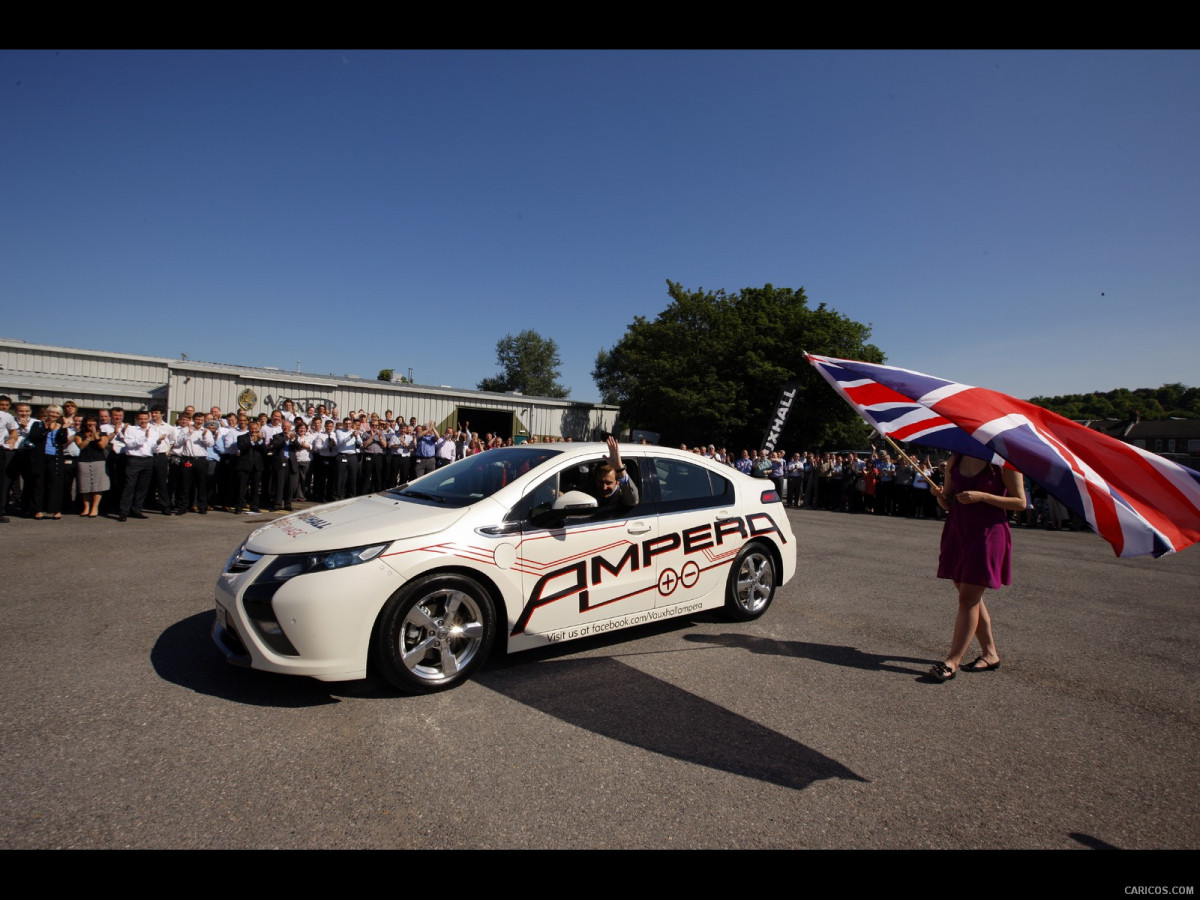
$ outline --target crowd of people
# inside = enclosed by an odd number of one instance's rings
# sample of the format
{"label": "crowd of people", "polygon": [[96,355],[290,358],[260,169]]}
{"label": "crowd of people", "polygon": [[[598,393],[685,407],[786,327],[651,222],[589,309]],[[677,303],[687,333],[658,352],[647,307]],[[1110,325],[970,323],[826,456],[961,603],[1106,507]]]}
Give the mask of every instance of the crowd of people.
{"label": "crowd of people", "polygon": [[[872,445],[870,453],[742,450],[738,456],[721,447],[711,444],[680,448],[736,468],[748,475],[770,479],[788,507],[914,518],[945,519],[945,514],[930,489],[945,484],[949,454],[923,454],[915,466],[902,456]],[[1025,476],[1023,483],[1026,507],[1010,517],[1011,525],[1059,530],[1082,526],[1066,507]]]}
{"label": "crowd of people", "polygon": [[680,448],[733,467],[747,475],[770,479],[788,507],[926,518],[937,518],[937,506],[928,489],[930,481],[940,482],[944,474],[944,462],[934,462],[927,454],[916,468],[903,459],[895,459],[887,452],[873,447],[869,455],[846,452],[800,452],[744,450],[737,456],[710,444],[689,448],[683,444]]}
{"label": "crowd of people", "polygon": [[[0,396],[0,432],[4,456],[0,471],[0,520],[12,512],[38,519],[60,519],[64,513],[94,518],[106,513],[122,521],[152,512],[166,515],[205,514],[213,508],[231,512],[291,511],[297,502],[328,502],[390,488],[469,455],[513,444],[513,437],[472,432],[468,421],[439,431],[435,423],[359,410],[346,416],[320,405],[298,410],[290,400],[270,413],[223,412],[216,406],[203,413],[189,406],[170,424],[162,405],[127,414],[120,406],[84,415],[75,402],[46,406],[34,418],[31,405]],[[928,485],[945,483],[945,461],[924,457],[916,467],[875,447],[870,454],[742,450],[738,455],[712,444],[684,449],[772,482],[789,507],[935,519],[942,513]],[[1070,520],[1068,511],[1037,488],[1026,485],[1027,508],[1014,514],[1014,523],[1058,528]],[[571,440],[544,435],[540,441]]]}
{"label": "crowd of people", "polygon": [[94,518],[106,513],[122,521],[156,512],[163,515],[206,514],[211,508],[232,512],[292,511],[296,502],[326,502],[379,491],[413,479],[468,455],[514,443],[512,437],[471,432],[468,421],[439,431],[435,423],[396,419],[390,410],[382,416],[361,410],[348,416],[320,405],[297,411],[290,400],[269,414],[224,413],[216,406],[204,413],[189,406],[170,424],[162,405],[127,414],[120,406],[84,415],[74,402],[43,407],[35,418],[31,406],[0,396],[0,433],[3,437],[3,464],[0,468],[0,519],[6,521],[10,510],[36,519],[60,520],[64,513]]}

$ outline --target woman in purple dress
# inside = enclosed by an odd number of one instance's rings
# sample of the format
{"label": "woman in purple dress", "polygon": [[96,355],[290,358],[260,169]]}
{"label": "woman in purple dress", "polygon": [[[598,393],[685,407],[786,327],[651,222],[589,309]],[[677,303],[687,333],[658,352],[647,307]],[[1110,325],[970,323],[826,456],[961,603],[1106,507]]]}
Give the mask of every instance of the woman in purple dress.
{"label": "woman in purple dress", "polygon": [[[995,589],[1011,583],[1011,538],[1007,518],[1008,511],[1021,511],[1026,503],[1021,474],[1010,468],[1001,468],[984,460],[954,454],[948,466],[946,487],[940,488],[931,482],[930,491],[948,513],[942,536],[937,577],[953,580],[958,593],[958,611],[950,650],[944,661],[933,666],[929,674],[940,682],[952,679],[960,669],[969,672],[995,671],[1000,664],[989,614],[983,599],[984,589]],[[974,636],[980,641],[980,657],[964,666],[961,662]]]}

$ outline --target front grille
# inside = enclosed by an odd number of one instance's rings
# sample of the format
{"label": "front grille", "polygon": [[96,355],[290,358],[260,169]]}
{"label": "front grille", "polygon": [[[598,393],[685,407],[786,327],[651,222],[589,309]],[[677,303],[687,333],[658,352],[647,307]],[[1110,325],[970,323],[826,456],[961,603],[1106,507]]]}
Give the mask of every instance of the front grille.
{"label": "front grille", "polygon": [[286,560],[279,558],[265,568],[254,581],[242,594],[242,606],[257,636],[276,653],[287,656],[299,656],[298,652],[284,633],[273,607],[272,602],[275,592],[285,583],[276,579],[275,573]]}

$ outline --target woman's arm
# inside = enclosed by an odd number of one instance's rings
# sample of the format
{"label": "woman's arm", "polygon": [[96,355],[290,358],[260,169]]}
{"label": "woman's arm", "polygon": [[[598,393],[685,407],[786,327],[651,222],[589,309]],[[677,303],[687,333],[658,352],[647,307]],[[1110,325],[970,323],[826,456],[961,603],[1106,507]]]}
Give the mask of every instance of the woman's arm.
{"label": "woman's arm", "polygon": [[1026,506],[1026,501],[1021,474],[1014,469],[1005,467],[1002,471],[1002,476],[1007,493],[1007,497],[979,491],[964,491],[955,496],[958,502],[967,504],[983,502],[1001,509],[1019,511],[1024,510]]}

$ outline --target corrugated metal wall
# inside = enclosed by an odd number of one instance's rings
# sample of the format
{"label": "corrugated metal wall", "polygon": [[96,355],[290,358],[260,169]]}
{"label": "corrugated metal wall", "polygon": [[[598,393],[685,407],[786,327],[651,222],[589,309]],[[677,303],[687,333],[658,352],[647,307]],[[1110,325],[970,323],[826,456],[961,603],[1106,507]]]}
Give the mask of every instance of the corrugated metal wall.
{"label": "corrugated metal wall", "polygon": [[7,370],[50,375],[61,375],[146,384],[148,388],[167,383],[168,362],[164,359],[142,358],[42,346],[0,342],[0,366]]}
{"label": "corrugated metal wall", "polygon": [[253,415],[282,407],[283,401],[290,398],[301,412],[308,404],[336,406],[342,416],[363,411],[382,415],[390,408],[399,418],[440,423],[460,418],[459,409],[486,409],[515,414],[528,433],[590,439],[613,429],[617,411],[612,408],[598,408],[585,404],[539,401],[531,398],[491,396],[466,392],[458,394],[380,382],[379,387],[333,381],[324,383],[299,374],[291,381],[285,373],[265,379],[250,372],[221,372],[187,367],[186,363],[172,362],[171,366],[170,393],[172,410],[179,410],[190,404],[205,411],[215,404],[226,412],[237,408],[246,389],[254,393],[254,401],[249,410]]}
{"label": "corrugated metal wall", "polygon": [[[296,373],[91,351],[0,340],[0,367],[33,388],[34,404],[59,403],[71,398],[84,407],[121,405],[136,408],[142,401],[129,402],[132,397],[150,395],[151,402],[164,402],[172,414],[190,405],[205,411],[216,405],[225,413],[239,408],[240,398],[254,396],[247,409],[255,414],[281,408],[285,399],[291,399],[301,411],[309,404],[335,406],[343,416],[361,410],[383,414],[389,409],[404,419],[442,423],[462,419],[464,410],[497,411],[508,424],[514,416],[518,434],[593,439],[614,428],[617,409],[580,403],[380,382],[360,382]],[[79,392],[71,392],[74,380]]]}

